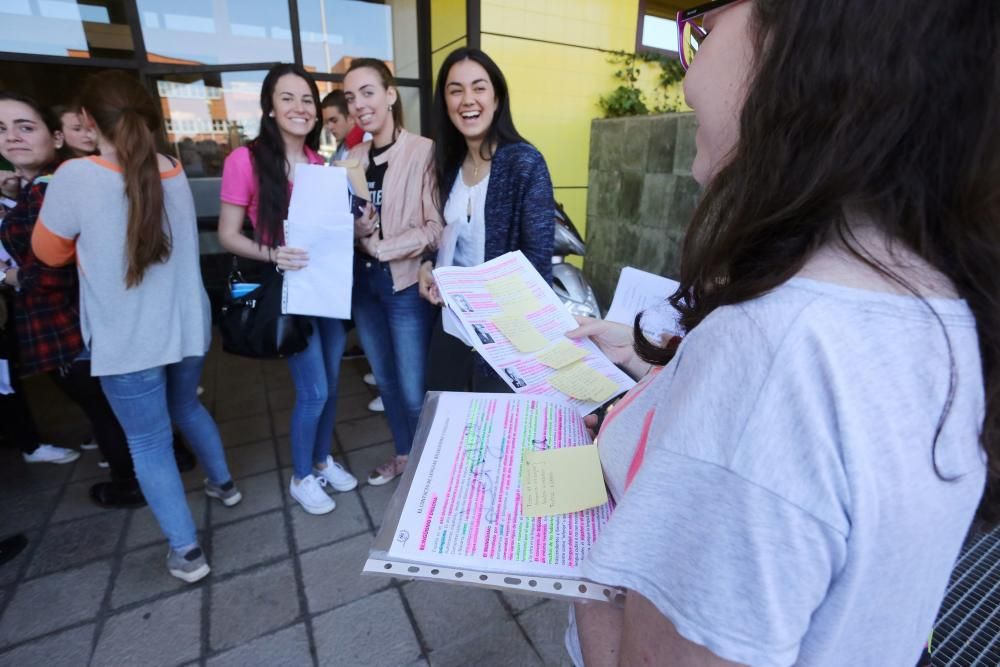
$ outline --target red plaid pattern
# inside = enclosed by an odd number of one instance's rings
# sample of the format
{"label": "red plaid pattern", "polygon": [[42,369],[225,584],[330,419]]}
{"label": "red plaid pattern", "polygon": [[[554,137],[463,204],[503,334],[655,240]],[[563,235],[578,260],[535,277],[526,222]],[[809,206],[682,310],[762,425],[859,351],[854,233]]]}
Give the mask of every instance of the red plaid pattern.
{"label": "red plaid pattern", "polygon": [[55,165],[20,190],[16,207],[8,212],[0,229],[0,241],[19,266],[19,288],[14,297],[14,311],[20,360],[19,371],[24,376],[56,369],[73,361],[84,348],[80,325],[79,296],[79,280],[76,266],[50,267],[40,262],[31,251],[31,235],[42,205],[45,191]]}

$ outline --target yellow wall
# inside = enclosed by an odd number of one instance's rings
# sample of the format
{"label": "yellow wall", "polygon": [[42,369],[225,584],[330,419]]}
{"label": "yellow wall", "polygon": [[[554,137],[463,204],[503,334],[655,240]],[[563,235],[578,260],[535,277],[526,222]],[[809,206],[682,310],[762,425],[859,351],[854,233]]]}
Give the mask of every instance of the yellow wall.
{"label": "yellow wall", "polygon": [[481,0],[481,46],[499,65],[509,82],[514,121],[519,131],[543,153],[551,173],[557,197],[581,232],[585,228],[590,132],[591,120],[601,116],[598,100],[618,85],[606,51],[634,51],[639,0]]}
{"label": "yellow wall", "polygon": [[431,0],[431,39],[432,61],[432,86],[436,81],[437,71],[445,58],[453,49],[467,45],[466,35],[467,29],[466,0]]}

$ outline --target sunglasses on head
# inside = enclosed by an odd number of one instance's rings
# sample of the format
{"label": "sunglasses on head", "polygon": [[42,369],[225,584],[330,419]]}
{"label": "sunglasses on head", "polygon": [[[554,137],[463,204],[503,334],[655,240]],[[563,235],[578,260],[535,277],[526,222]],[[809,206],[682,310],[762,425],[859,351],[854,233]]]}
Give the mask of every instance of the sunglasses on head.
{"label": "sunglasses on head", "polygon": [[676,22],[678,33],[678,50],[680,61],[685,71],[689,68],[701,43],[708,36],[708,31],[703,28],[702,24],[703,18],[706,14],[741,0],[714,0],[690,9],[679,11],[676,16]]}

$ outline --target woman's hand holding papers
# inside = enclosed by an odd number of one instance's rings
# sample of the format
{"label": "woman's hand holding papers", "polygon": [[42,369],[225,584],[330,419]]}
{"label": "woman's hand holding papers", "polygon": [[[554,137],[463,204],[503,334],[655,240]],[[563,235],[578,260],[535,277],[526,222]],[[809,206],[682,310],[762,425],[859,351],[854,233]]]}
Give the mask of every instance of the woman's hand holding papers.
{"label": "woman's hand holding papers", "polygon": [[432,304],[439,306],[443,306],[443,301],[433,275],[433,262],[427,261],[421,265],[418,276],[419,292],[420,296]]}
{"label": "woman's hand holding papers", "polygon": [[573,339],[589,337],[611,361],[622,368],[634,378],[640,378],[649,370],[650,365],[639,358],[634,351],[633,342],[633,328],[623,324],[591,318],[577,316],[578,328],[566,333],[567,337]]}
{"label": "woman's hand holding papers", "polygon": [[370,236],[378,230],[380,218],[372,202],[368,202],[365,207],[360,216],[354,218],[355,228],[355,238],[365,238]]}
{"label": "woman's hand holding papers", "polygon": [[309,258],[306,250],[299,248],[295,248],[284,246],[280,246],[271,251],[271,256],[277,268],[283,271],[292,271],[299,270],[307,266]]}

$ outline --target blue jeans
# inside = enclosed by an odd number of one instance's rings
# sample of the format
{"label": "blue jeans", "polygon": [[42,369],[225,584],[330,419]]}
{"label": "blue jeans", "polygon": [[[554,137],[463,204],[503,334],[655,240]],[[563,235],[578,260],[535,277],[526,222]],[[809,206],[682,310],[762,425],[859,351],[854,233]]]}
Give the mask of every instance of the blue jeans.
{"label": "blue jeans", "polygon": [[397,454],[404,455],[410,451],[425,393],[425,375],[433,313],[432,306],[419,296],[417,284],[398,292],[394,292],[389,265],[357,254],[355,258],[352,310],[360,341],[371,366],[384,404],[386,416],[392,433]]}
{"label": "blue jeans", "polygon": [[345,345],[346,335],[343,320],[318,317],[312,318],[313,332],[305,350],[287,359],[296,391],[296,401],[292,412],[290,433],[293,473],[300,480],[312,473],[314,464],[324,463],[331,451],[336,410],[339,371]]}
{"label": "blue jeans", "polygon": [[204,357],[188,357],[176,363],[125,374],[104,376],[100,380],[105,394],[125,433],[139,483],[147,502],[173,549],[178,550],[197,544],[196,528],[186,501],[184,488],[174,457],[171,421],[177,425],[191,446],[213,484],[223,484],[231,479],[218,429],[213,419],[198,399],[196,393],[204,361]]}

